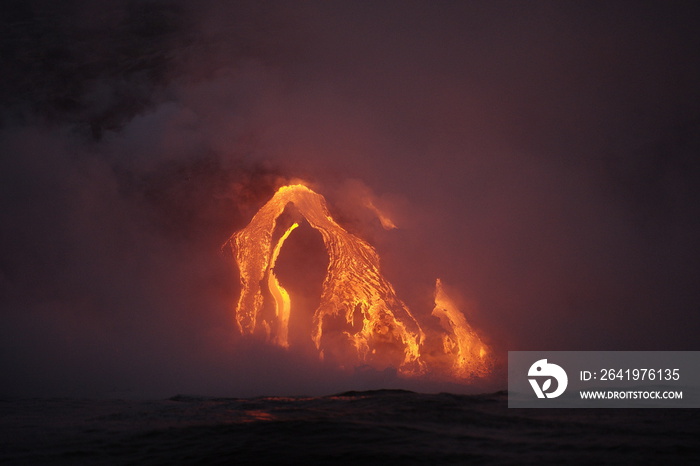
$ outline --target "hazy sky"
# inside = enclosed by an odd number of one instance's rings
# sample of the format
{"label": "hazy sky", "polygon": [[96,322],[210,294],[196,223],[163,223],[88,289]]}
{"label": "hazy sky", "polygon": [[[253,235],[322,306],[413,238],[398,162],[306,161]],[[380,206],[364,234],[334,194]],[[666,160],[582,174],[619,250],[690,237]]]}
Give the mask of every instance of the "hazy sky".
{"label": "hazy sky", "polygon": [[[700,35],[694,2],[582,2],[578,1],[386,2],[167,2],[73,0],[8,2],[1,16],[0,55],[0,351],[1,395],[59,394],[101,396],[190,393],[236,395],[318,393],[383,384],[382,379],[335,378],[298,355],[237,338],[231,315],[238,291],[234,263],[218,249],[228,235],[245,224],[281,180],[299,178],[312,182],[346,226],[375,244],[388,278],[418,317],[429,315],[435,277],[440,277],[463,305],[468,318],[502,359],[509,350],[698,350],[700,295],[700,208]],[[372,192],[378,205],[393,216],[400,229],[386,232],[355,200],[359,192]],[[315,278],[313,263],[299,265]]]}

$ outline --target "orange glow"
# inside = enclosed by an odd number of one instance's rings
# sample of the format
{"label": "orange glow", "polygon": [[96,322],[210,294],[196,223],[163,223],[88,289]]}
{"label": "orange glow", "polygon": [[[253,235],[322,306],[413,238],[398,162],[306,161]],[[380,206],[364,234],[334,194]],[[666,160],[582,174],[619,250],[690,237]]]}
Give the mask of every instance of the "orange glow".
{"label": "orange glow", "polygon": [[278,328],[276,334],[275,341],[279,346],[288,347],[288,329],[291,307],[291,301],[288,292],[280,284],[274,272],[275,264],[284,242],[295,228],[299,227],[298,223],[295,223],[286,230],[275,246],[270,263],[268,281],[268,287],[272,294],[275,301],[275,314],[277,318]]}
{"label": "orange glow", "polygon": [[246,423],[258,422],[263,421],[272,421],[276,420],[275,416],[268,412],[263,410],[247,410],[242,413],[243,415],[239,422]]}
{"label": "orange glow", "polygon": [[397,229],[397,227],[390,217],[374,205],[376,204],[368,197],[364,199],[364,206],[366,207],[374,213],[380,221],[382,227],[386,230]]}
{"label": "orange glow", "polygon": [[488,372],[481,362],[488,352],[486,347],[468,323],[463,313],[459,311],[453,302],[445,293],[440,279],[436,279],[435,304],[432,315],[440,319],[440,323],[445,331],[443,338],[445,353],[453,355],[453,372],[460,377],[467,377],[471,374],[484,375]]}
{"label": "orange glow", "polygon": [[[319,305],[313,314],[310,338],[320,357],[347,369],[366,365],[380,371],[392,366],[402,376],[434,375],[460,379],[486,375],[490,369],[489,351],[442,289],[441,282],[437,281],[433,315],[439,318],[442,330],[438,336],[432,331],[428,337],[406,305],[398,298],[392,286],[381,274],[378,253],[366,241],[346,231],[330,216],[324,197],[301,184],[282,186],[257,213],[245,228],[233,234],[227,243],[231,245],[240,272],[241,292],[236,308],[236,322],[242,334],[261,334],[272,343],[286,348],[290,346],[288,335],[289,318],[294,308],[288,292],[280,284],[274,272],[275,264],[285,241],[299,224],[294,222],[272,245],[278,219],[291,203],[310,226],[320,232],[329,260],[326,276],[323,282]],[[265,282],[275,308],[273,314],[264,312],[266,298],[261,287]],[[375,209],[384,227],[395,227],[388,218]]]}

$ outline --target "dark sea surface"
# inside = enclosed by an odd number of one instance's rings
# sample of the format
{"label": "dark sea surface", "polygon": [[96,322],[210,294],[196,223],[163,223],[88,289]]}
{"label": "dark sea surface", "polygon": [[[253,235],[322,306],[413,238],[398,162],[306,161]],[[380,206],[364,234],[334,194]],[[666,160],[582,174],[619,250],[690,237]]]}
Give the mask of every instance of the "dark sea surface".
{"label": "dark sea surface", "polygon": [[0,400],[0,465],[134,464],[292,464],[296,463],[391,464],[525,464],[533,463],[580,464],[700,464],[700,420],[695,409],[508,409],[506,392],[481,395],[425,394],[396,390],[383,390],[314,397],[215,398],[179,396],[157,401],[49,399]]}

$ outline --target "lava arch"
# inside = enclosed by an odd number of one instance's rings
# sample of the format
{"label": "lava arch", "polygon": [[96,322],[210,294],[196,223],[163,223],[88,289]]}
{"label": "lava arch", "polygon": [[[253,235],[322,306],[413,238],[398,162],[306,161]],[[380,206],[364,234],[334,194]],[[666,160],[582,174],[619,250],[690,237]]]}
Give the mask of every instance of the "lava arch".
{"label": "lava arch", "polygon": [[[403,301],[398,298],[394,289],[381,273],[379,256],[373,247],[363,239],[348,232],[331,217],[323,196],[300,184],[282,186],[257,213],[246,227],[232,235],[227,242],[232,248],[240,272],[241,292],[236,308],[236,322],[242,334],[252,334],[261,328],[270,342],[283,347],[289,347],[288,326],[293,306],[288,293],[279,282],[274,271],[274,266],[285,241],[299,224],[295,222],[277,239],[272,241],[278,220],[288,205],[292,204],[309,225],[320,233],[329,258],[327,272],[323,281],[320,303],[313,315],[311,338],[321,358],[330,358],[343,367],[367,365],[380,370],[393,365],[401,375],[420,375],[435,371],[430,366],[435,357],[435,344],[431,345],[433,355],[420,353],[426,346],[426,334]],[[438,279],[436,286],[436,307],[432,314],[439,318],[443,329],[439,342],[437,359],[444,361],[447,357],[450,375],[459,379],[488,373],[488,349],[445,294]],[[265,284],[274,302],[274,316],[265,318],[261,317],[265,296],[262,289]],[[345,322],[335,332],[327,322]]]}

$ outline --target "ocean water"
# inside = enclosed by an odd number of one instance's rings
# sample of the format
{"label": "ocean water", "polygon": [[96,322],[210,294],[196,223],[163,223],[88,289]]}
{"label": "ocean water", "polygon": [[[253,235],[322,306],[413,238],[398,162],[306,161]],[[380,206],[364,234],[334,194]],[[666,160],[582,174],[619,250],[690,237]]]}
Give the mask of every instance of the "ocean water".
{"label": "ocean water", "polygon": [[0,400],[0,465],[113,465],[233,464],[384,464],[700,464],[700,420],[695,409],[508,409],[506,392],[479,395],[423,394],[398,390],[381,390],[312,397],[215,398],[182,396],[153,401],[111,400],[41,399]]}

